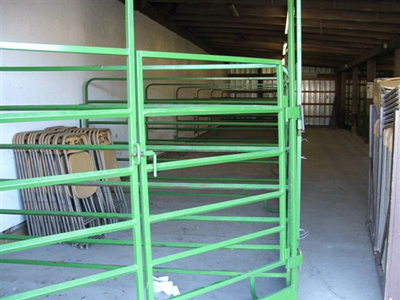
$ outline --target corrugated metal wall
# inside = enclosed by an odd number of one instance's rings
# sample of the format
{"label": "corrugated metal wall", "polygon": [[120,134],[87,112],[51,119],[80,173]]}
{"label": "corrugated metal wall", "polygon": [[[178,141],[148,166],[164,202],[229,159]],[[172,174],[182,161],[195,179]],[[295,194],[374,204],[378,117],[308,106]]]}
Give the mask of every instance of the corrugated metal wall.
{"label": "corrugated metal wall", "polygon": [[335,80],[329,80],[312,78],[318,74],[330,74],[334,73],[333,69],[325,68],[303,67],[303,75],[304,79],[302,84],[303,94],[303,101],[305,121],[305,125],[320,126],[328,126],[329,124],[333,109],[333,105],[335,97]]}
{"label": "corrugated metal wall", "polygon": [[[303,72],[304,78],[302,86],[303,92],[303,100],[305,120],[305,125],[318,126],[329,126],[331,116],[332,115],[336,84],[335,80],[321,79],[316,78],[318,74],[333,74],[334,70],[330,68],[303,67]],[[254,74],[252,75],[258,74],[258,70],[253,69],[249,70],[245,69],[240,69],[236,70],[232,70],[230,74]],[[241,93],[236,95],[236,97],[256,98],[259,95],[256,93]],[[242,81],[234,81],[238,84],[247,84],[254,85],[254,89],[257,89],[256,81],[248,81],[244,80]],[[263,84],[272,86],[276,85],[276,80],[263,80]],[[268,69],[262,69],[262,74],[272,74],[274,70]],[[263,93],[263,97],[273,97],[274,95],[267,93]]]}

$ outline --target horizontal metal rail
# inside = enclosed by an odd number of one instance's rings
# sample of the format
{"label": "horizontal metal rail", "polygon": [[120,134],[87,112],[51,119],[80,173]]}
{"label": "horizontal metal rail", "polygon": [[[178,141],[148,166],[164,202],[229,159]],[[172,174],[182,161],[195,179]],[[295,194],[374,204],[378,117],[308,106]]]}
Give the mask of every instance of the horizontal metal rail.
{"label": "horizontal metal rail", "polygon": [[83,263],[63,262],[49,261],[37,260],[15,259],[9,259],[5,258],[7,259],[0,259],[0,263],[9,264],[13,264],[32,265],[39,266],[62,267],[75,268],[92,269],[113,270],[121,268],[127,266],[121,265],[113,265],[97,264]]}
{"label": "horizontal metal rail", "polygon": [[245,102],[243,102],[236,100],[231,99],[225,100],[210,100],[188,99],[184,99],[180,100],[180,99],[175,100],[161,99],[157,99],[155,100],[151,99],[145,101],[145,104],[162,104],[166,103],[171,104],[182,104],[180,105],[187,104],[198,105],[209,104],[213,104],[218,105],[216,104],[236,105],[240,104],[241,105],[271,105],[276,104],[276,101],[254,100],[249,100]]}
{"label": "horizontal metal rail", "polygon": [[[154,189],[174,188],[175,189],[196,189],[194,190],[203,189],[218,189],[231,190],[235,189],[242,190],[274,190],[279,189],[279,185],[263,184],[244,184],[236,183],[232,184],[222,183],[204,183],[182,182],[155,182],[153,181],[148,183],[149,188]],[[124,181],[101,181],[99,182],[81,182],[83,183],[74,182],[67,184],[62,185],[70,185],[93,186],[113,186],[130,187],[130,182]],[[213,177],[208,180],[213,181]]]}
{"label": "horizontal metal rail", "polygon": [[[261,68],[274,68],[280,65],[282,65],[282,61],[277,59],[269,59],[255,58],[232,56],[221,56],[217,55],[197,54],[180,53],[168,52],[144,51],[137,51],[137,55],[142,58],[170,59],[177,60],[188,60],[220,62],[231,62],[236,64],[229,65],[231,69],[236,69],[237,63],[261,64],[265,67]],[[186,64],[185,67],[190,67],[191,65]],[[273,67],[267,67],[271,65]]]}
{"label": "horizontal metal rail", "polygon": [[125,71],[127,70],[126,66],[122,65],[118,65],[114,66],[108,65],[110,66],[18,66],[0,67],[0,71],[4,71],[25,72],[43,72],[52,71],[50,72],[57,71],[94,71]]}
{"label": "horizontal metal rail", "polygon": [[[243,183],[252,182],[276,182],[280,179],[276,178],[259,178],[261,179],[255,178],[241,178],[237,177],[233,178],[219,177],[209,177],[211,178],[203,177],[194,177],[188,178],[176,176],[170,176],[168,177],[152,177],[149,179],[155,179],[158,181],[170,181],[183,180],[187,182],[199,181],[201,182],[205,181],[218,182],[239,182]],[[274,164],[278,164],[280,162],[274,161],[269,161]],[[265,161],[259,161],[261,163]]]}
{"label": "horizontal metal rail", "polygon": [[133,218],[131,214],[113,213],[104,213],[82,212],[78,212],[58,211],[54,211],[32,210],[9,209],[0,209],[0,214],[17,215],[27,215],[31,216],[35,215],[42,216],[60,216],[83,217],[106,218],[112,218],[129,219]]}
{"label": "horizontal metal rail", "polygon": [[[278,162],[277,161],[265,160],[259,161],[261,160],[250,160],[252,161],[248,161],[230,162],[233,163],[250,164],[278,164]],[[168,158],[160,158],[159,157],[158,162],[169,161],[176,161],[180,159]],[[122,161],[126,161],[129,159],[125,158],[118,158],[118,160]],[[181,160],[186,160],[184,159],[183,159]]]}
{"label": "horizontal metal rail", "polygon": [[[174,274],[197,275],[207,275],[222,276],[231,277],[245,274],[248,272],[246,271],[239,271],[217,270],[193,270],[174,268],[167,268],[155,267],[153,269],[155,273],[169,273]],[[286,278],[288,277],[288,273],[278,273],[275,272],[271,273],[260,273],[256,275],[255,276],[255,277],[272,278]]]}
{"label": "horizontal metal rail", "polygon": [[10,105],[4,106],[0,106],[0,111],[47,111],[49,110],[54,111],[77,110],[94,110],[109,109],[107,110],[114,109],[127,109],[127,105]]}
{"label": "horizontal metal rail", "polygon": [[207,125],[228,126],[260,126],[264,127],[273,126],[278,126],[278,123],[274,122],[275,123],[269,122],[237,122],[220,122],[200,121],[147,121],[146,124],[149,125],[183,125],[181,126],[188,125]]}
{"label": "horizontal metal rail", "polygon": [[210,146],[194,146],[172,145],[148,145],[146,149],[155,151],[178,152],[221,152],[219,153],[228,152],[245,152],[268,151],[272,151],[277,149],[273,147],[267,147],[245,146],[214,146],[216,145]]}
{"label": "horizontal metal rail", "polygon": [[[275,157],[281,154],[283,152],[275,148],[278,150],[263,151],[246,153],[242,154],[235,154],[215,156],[210,157],[189,159],[182,161],[177,161],[158,163],[157,166],[157,170],[160,171],[179,169],[202,166],[219,164],[233,162],[243,161],[247,160],[264,158]],[[151,173],[154,169],[154,165],[147,165],[147,171]]]}
{"label": "horizontal metal rail", "polygon": [[124,48],[115,48],[101,47],[79,46],[64,45],[50,44],[42,44],[28,43],[6,42],[0,42],[0,50],[14,50],[25,51],[48,52],[68,53],[85,54],[113,55],[126,56],[129,54],[128,49]]}
{"label": "horizontal metal rail", "polygon": [[74,231],[41,237],[37,237],[32,239],[21,241],[13,243],[5,244],[0,247],[0,254],[4,254],[29,249],[36,248],[59,243],[70,241],[76,239],[108,233],[118,231],[129,229],[132,229],[136,222],[133,220],[129,220],[113,224],[105,225],[89,228]]}
{"label": "horizontal metal rail", "polygon": [[[121,265],[112,265],[98,264],[80,263],[60,262],[48,261],[36,260],[14,259],[0,259],[0,263],[32,265],[39,266],[62,267],[77,268],[94,269],[113,270],[118,269],[125,266]],[[158,268],[154,268],[155,273],[189,274],[194,275],[208,275],[225,276],[229,277],[243,274],[246,272],[231,271],[223,270],[225,271],[215,270],[191,270],[171,268]],[[263,273],[258,275],[255,277],[274,278],[286,278],[288,273]]]}
{"label": "horizontal metal rail", "polygon": [[135,273],[139,268],[135,265],[131,265],[133,266],[124,267],[109,271],[69,281],[30,291],[2,298],[4,300],[23,300],[34,299],[48,295],[53,294],[74,288],[80,287],[102,281],[107,280],[118,277]]}
{"label": "horizontal metal rail", "polygon": [[[274,77],[268,77],[264,76],[260,77],[251,77],[244,76],[240,77],[152,77],[144,78],[144,80],[155,81],[222,81],[227,80],[231,81],[242,80],[250,81],[267,80],[275,80],[278,78]],[[185,85],[180,83],[178,84],[174,84],[177,85]]]}
{"label": "horizontal metal rail", "polygon": [[275,190],[279,189],[279,185],[253,184],[241,184],[237,183],[233,184],[219,183],[221,184],[209,183],[198,183],[176,182],[149,182],[149,188],[172,188],[195,189],[221,189],[236,190],[234,189],[243,190]]}
{"label": "horizontal metal rail", "polygon": [[134,170],[128,166],[127,168],[113,169],[98,171],[77,173],[62,175],[48,176],[35,178],[23,179],[15,179],[3,181],[0,181],[0,191],[4,191],[11,190],[28,188],[45,186],[74,183],[77,183],[94,180],[110,178],[122,176],[130,176]]}
{"label": "horizontal metal rail", "polygon": [[276,106],[260,105],[219,105],[215,104],[211,105],[203,105],[199,104],[193,105],[155,105],[147,104],[144,109],[144,113],[147,117],[156,116],[160,117],[165,116],[205,115],[226,114],[258,114],[273,113],[277,113],[282,109]]}
{"label": "horizontal metal rail", "polygon": [[[99,239],[87,239],[76,239],[64,242],[64,243],[83,244],[93,244],[111,246],[133,246],[133,240],[121,240]],[[221,250],[238,250],[245,251],[249,250],[268,251],[274,251],[279,250],[279,245],[264,245],[239,244],[235,245],[232,245],[221,248]],[[152,247],[163,248],[198,248],[206,246],[212,244],[206,243],[188,243],[166,242],[154,241],[152,243]],[[37,238],[32,236],[8,235],[0,235],[0,240],[14,240],[18,241],[31,240]],[[0,258],[0,264],[2,261]]]}
{"label": "horizontal metal rail", "polygon": [[238,237],[234,238],[224,241],[208,245],[191,250],[186,251],[174,254],[159,258],[153,260],[153,266],[155,266],[186,258],[197,255],[220,249],[225,247],[244,242],[259,238],[261,237],[278,233],[282,230],[282,227],[278,226],[276,227],[267,229]]}
{"label": "horizontal metal rail", "polygon": [[35,149],[40,150],[122,150],[129,150],[128,145],[91,145],[93,144],[87,145],[65,145],[45,144],[0,144],[0,149],[4,149],[27,150],[31,150]]}
{"label": "horizontal metal rail", "polygon": [[152,215],[150,217],[150,223],[155,223],[165,221],[182,217],[200,214],[231,208],[259,202],[272,199],[278,198],[285,192],[279,191],[271,192],[237,199],[233,200],[226,201],[219,203],[210,204],[192,208],[158,214]]}
{"label": "horizontal metal rail", "polygon": [[99,119],[106,118],[127,118],[131,113],[129,109],[107,109],[103,110],[90,110],[80,111],[70,110],[58,111],[54,112],[54,111],[47,112],[45,114],[38,112],[29,112],[7,113],[0,113],[0,123],[7,123],[28,122],[49,121],[72,120],[78,120],[86,118]]}
{"label": "horizontal metal rail", "polygon": [[212,222],[228,222],[249,223],[279,223],[280,219],[275,217],[252,217],[232,216],[182,216],[184,217],[179,217],[172,220],[181,221],[191,221]]}
{"label": "horizontal metal rail", "polygon": [[213,127],[209,128],[205,127],[148,127],[148,130],[173,130],[183,132],[181,131],[200,132],[204,132],[225,131],[244,131],[249,132],[260,131],[264,132],[273,130],[274,132],[277,128],[265,128],[249,127],[251,128],[233,127],[228,128],[222,127]]}
{"label": "horizontal metal rail", "polygon": [[279,261],[267,265],[239,275],[220,281],[219,281],[207,286],[176,296],[170,299],[176,300],[180,300],[189,299],[211,291],[224,287],[257,275],[277,268],[285,265],[285,262]]}

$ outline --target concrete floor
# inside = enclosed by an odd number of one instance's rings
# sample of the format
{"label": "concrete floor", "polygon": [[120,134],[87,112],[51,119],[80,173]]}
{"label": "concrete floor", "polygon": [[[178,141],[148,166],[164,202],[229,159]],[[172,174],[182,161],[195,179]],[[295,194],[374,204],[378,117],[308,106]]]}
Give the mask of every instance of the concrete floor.
{"label": "concrete floor", "polygon": [[[301,242],[301,249],[304,255],[304,264],[301,269],[299,296],[299,300],[323,300],[336,299],[359,300],[380,300],[381,296],[373,260],[371,247],[365,226],[367,206],[367,186],[368,166],[367,147],[344,131],[324,129],[308,128],[305,136],[310,143],[304,143],[304,154],[307,158],[303,165],[303,194],[301,227],[310,231],[310,235]],[[153,240],[184,242],[215,242],[263,229],[266,226],[255,225],[184,222],[172,221],[152,226]],[[99,271],[78,269],[52,268],[33,266],[2,265],[0,270],[1,274],[1,290],[0,297],[92,274]],[[93,246],[88,250],[82,250],[66,245],[55,245],[6,256],[28,259],[113,264],[132,264],[132,250],[128,247]],[[176,262],[170,266],[198,269],[217,269],[244,270],[258,267],[269,261],[276,261],[276,252],[256,252],[223,250]],[[107,281],[50,296],[45,299],[83,299],[87,300],[120,299],[134,299],[133,275]],[[212,176],[249,178],[260,176],[271,176],[270,171],[254,165],[231,164],[223,167],[213,166],[169,172],[178,176]],[[231,198],[152,196],[151,201],[151,212],[156,213],[227,200]],[[247,280],[202,296],[195,299],[242,300],[251,299],[250,284]],[[172,281],[184,292],[222,279],[221,277],[191,276],[171,274]],[[260,202],[238,209],[231,209],[215,214],[264,216],[268,215]],[[284,287],[284,283],[282,279],[257,279],[257,292],[262,296]],[[154,248],[154,258],[183,250]],[[126,231],[108,235],[113,239],[130,239],[130,232]],[[254,240],[253,244],[277,241],[277,235],[266,238]],[[161,294],[158,299],[164,298]]]}
{"label": "concrete floor", "polygon": [[299,299],[306,300],[333,300],[337,299],[356,300],[375,300],[382,299],[373,258],[371,245],[365,224],[367,215],[368,183],[368,146],[355,139],[346,131],[324,129],[308,128],[305,135],[310,143],[303,143],[304,154],[308,159],[303,161],[303,179],[302,183],[303,193],[301,217],[301,227],[310,231],[310,235],[305,239],[301,241],[301,249],[304,255],[304,264],[301,269],[299,285]]}

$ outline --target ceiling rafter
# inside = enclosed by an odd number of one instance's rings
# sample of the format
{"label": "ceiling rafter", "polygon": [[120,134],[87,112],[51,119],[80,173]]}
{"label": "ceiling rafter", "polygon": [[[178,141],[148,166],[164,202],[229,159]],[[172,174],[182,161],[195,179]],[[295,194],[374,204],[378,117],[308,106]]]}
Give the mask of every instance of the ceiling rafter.
{"label": "ceiling rafter", "polygon": [[[282,58],[282,47],[287,38],[284,33],[287,0],[140,0],[139,10],[166,27],[211,53],[232,55]],[[373,0],[304,0],[302,6],[303,22],[303,61],[311,65],[321,65],[326,64],[337,69],[356,61],[366,53],[376,53],[376,49],[382,45],[400,36],[400,1],[396,0],[377,1]]]}

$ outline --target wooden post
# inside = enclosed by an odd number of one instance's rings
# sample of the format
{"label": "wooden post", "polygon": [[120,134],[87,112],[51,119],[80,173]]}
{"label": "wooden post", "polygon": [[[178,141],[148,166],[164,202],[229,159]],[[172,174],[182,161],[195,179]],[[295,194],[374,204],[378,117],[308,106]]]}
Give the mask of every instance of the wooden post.
{"label": "wooden post", "polygon": [[357,66],[353,68],[352,81],[352,133],[357,136],[357,121],[359,105],[359,94],[358,73],[358,68]]}
{"label": "wooden post", "polygon": [[338,73],[335,79],[335,95],[333,105],[332,114],[330,120],[330,127],[335,128],[339,126],[337,125],[341,126],[340,123],[340,105],[341,101],[340,96],[340,76]]}
{"label": "wooden post", "polygon": [[[376,77],[376,61],[375,59],[371,59],[367,61],[367,87],[368,89],[368,85],[372,83],[373,85],[374,80]],[[369,98],[367,92],[366,105],[367,105],[366,109],[367,119],[366,117],[365,127],[364,134],[365,132],[364,139],[367,144],[369,141],[369,121],[370,115],[369,117],[370,111],[370,105],[373,104],[373,98]]]}
{"label": "wooden post", "polygon": [[394,52],[394,77],[400,77],[400,48],[396,48]]}
{"label": "wooden post", "polygon": [[346,91],[346,74],[344,71],[340,73],[339,87],[340,93],[339,115],[339,125],[342,129],[344,127],[345,123],[345,111]]}
{"label": "wooden post", "polygon": [[367,82],[373,82],[375,78],[376,74],[376,61],[375,59],[371,59],[367,61]]}

